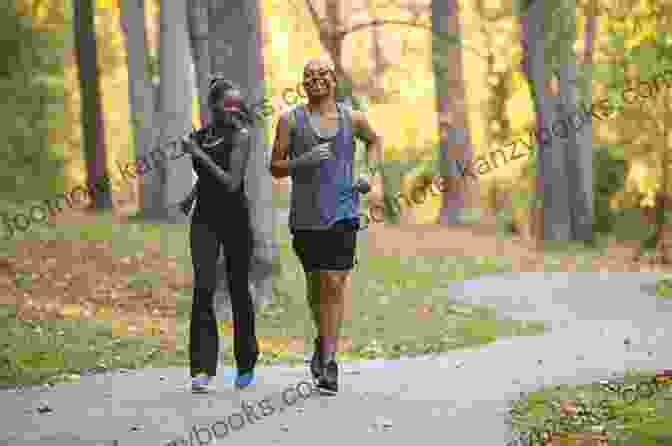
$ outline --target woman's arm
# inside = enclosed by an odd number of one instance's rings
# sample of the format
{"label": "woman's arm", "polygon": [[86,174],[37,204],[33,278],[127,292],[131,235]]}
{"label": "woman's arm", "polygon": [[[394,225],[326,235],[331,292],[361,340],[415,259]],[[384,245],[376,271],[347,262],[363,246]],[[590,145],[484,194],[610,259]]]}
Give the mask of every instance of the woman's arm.
{"label": "woman's arm", "polygon": [[231,179],[230,190],[234,192],[239,190],[241,187],[245,178],[250,157],[250,154],[252,146],[252,136],[250,132],[247,132],[242,134],[236,135],[236,138],[241,138],[241,140],[237,142],[231,154],[230,165]]}
{"label": "woman's arm", "polygon": [[227,189],[232,190],[232,186],[233,180],[231,175],[230,175],[214,162],[200,147],[194,139],[192,133],[183,138],[184,146],[184,150],[206,166],[218,179]]}

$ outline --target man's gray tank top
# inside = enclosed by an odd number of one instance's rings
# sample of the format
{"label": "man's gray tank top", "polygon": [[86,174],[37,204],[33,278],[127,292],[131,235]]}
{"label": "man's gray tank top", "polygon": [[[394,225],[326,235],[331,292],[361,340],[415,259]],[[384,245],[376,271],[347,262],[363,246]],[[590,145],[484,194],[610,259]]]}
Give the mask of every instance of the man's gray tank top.
{"label": "man's gray tank top", "polygon": [[307,108],[302,104],[287,112],[294,114],[294,123],[290,129],[289,158],[293,159],[309,151],[316,145],[330,140],[333,159],[322,160],[318,168],[296,168],[292,173],[291,203],[289,221],[290,230],[324,230],[341,221],[350,221],[357,224],[359,217],[359,195],[353,188],[353,165],[355,146],[353,132],[351,109],[341,103],[337,104],[339,120],[338,130],[329,134],[323,129],[318,128],[315,120],[310,118]]}

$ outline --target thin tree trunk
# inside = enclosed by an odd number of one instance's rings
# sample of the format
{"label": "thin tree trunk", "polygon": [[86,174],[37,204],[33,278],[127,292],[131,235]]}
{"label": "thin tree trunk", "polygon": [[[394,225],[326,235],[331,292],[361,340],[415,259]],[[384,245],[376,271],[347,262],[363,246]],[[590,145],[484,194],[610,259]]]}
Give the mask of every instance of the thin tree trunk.
{"label": "thin tree trunk", "polygon": [[456,224],[464,221],[466,207],[475,205],[473,198],[476,194],[477,180],[472,176],[464,176],[460,173],[471,164],[473,153],[467,116],[463,74],[462,48],[447,41],[446,36],[453,35],[461,36],[457,0],[434,0],[431,5],[432,15],[432,32],[433,38],[432,53],[437,99],[437,109],[440,138],[439,158],[441,175],[445,180],[445,189],[442,195],[442,203],[438,224]]}
{"label": "thin tree trunk", "polygon": [[90,191],[94,191],[91,205],[91,209],[112,209],[111,187],[100,187],[108,176],[106,164],[106,156],[104,120],[102,110],[98,70],[94,15],[95,11],[93,0],[74,1],[74,19],[76,54],[78,67],[81,96],[81,116],[83,135],[83,140],[87,177],[87,185]]}
{"label": "thin tree trunk", "polygon": [[[580,151],[581,169],[579,173],[583,178],[582,183],[585,194],[582,208],[587,218],[583,223],[579,221],[576,227],[575,236],[577,240],[594,240],[593,228],[594,222],[594,202],[593,141],[592,115],[584,116],[586,120],[579,135],[579,145],[585,148]],[[591,0],[591,6],[586,14],[585,43],[585,50],[583,60],[583,64],[585,76],[583,85],[581,90],[584,104],[592,104],[593,56],[598,23],[598,17],[597,0]]]}
{"label": "thin tree trunk", "polygon": [[[186,0],[173,0],[161,2],[160,15],[160,83],[159,87],[160,111],[157,115],[160,129],[159,147],[166,147],[169,142],[174,142],[193,127],[192,114],[194,86],[193,69],[187,25],[187,7]],[[162,191],[161,208],[157,218],[175,223],[186,223],[186,218],[175,204],[182,200],[192,189],[194,181],[190,156],[183,156],[176,159],[167,158],[162,162],[156,163],[154,169],[159,175]],[[162,153],[172,154],[180,151],[164,149]]]}
{"label": "thin tree trunk", "polygon": [[[535,201],[532,205],[535,221],[540,227],[537,236],[543,240],[570,240],[571,232],[571,222],[569,214],[569,202],[566,178],[566,157],[562,140],[555,136],[550,137],[553,123],[558,115],[558,101],[548,87],[550,82],[546,75],[546,66],[544,57],[545,37],[544,29],[545,25],[544,2],[540,0],[535,0],[520,17],[522,32],[522,44],[524,52],[524,70],[527,76],[532,94],[536,116],[537,142],[538,155],[537,162],[537,184]],[[549,142],[542,146],[541,142]],[[538,207],[543,204],[543,210]]]}
{"label": "thin tree trunk", "polygon": [[[379,27],[373,26],[371,29],[371,52],[370,56],[372,61],[373,66],[371,80],[370,100],[374,103],[383,101],[385,95],[384,80],[384,76],[387,68],[390,64],[386,58],[381,43],[382,37]],[[381,19],[376,15],[375,5],[372,0],[367,0],[367,8],[371,16],[374,21]]]}
{"label": "thin tree trunk", "polygon": [[[129,93],[136,159],[140,160],[147,159],[152,147],[154,147],[157,134],[154,130],[155,112],[155,88],[151,81],[147,66],[148,49],[146,27],[146,17],[143,0],[122,0],[121,5],[122,10],[121,23],[124,34],[127,53],[127,58]],[[155,172],[150,171],[144,175],[138,175],[139,201],[140,215],[151,214],[152,196],[156,194],[157,185]]]}
{"label": "thin tree trunk", "polygon": [[[247,102],[251,104],[260,103],[264,96],[264,66],[262,49],[261,14],[257,0],[229,0],[225,4],[218,0],[210,0],[209,22],[212,30],[210,34],[210,47],[211,67],[213,71],[225,73],[228,78],[240,85],[247,97]],[[250,203],[251,218],[255,240],[255,250],[251,275],[255,285],[256,304],[270,303],[272,299],[272,288],[271,269],[275,249],[273,231],[275,214],[272,201],[272,182],[267,163],[269,155],[265,136],[266,128],[260,124],[251,129],[252,144],[252,152],[249,162],[245,186]]]}

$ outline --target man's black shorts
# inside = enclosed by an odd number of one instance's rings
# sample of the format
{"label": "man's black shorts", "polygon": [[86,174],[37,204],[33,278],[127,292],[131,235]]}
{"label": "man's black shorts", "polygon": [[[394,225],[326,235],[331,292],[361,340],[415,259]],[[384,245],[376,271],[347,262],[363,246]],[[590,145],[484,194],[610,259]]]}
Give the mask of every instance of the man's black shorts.
{"label": "man's black shorts", "polygon": [[357,225],[349,221],[342,221],[334,224],[331,228],[324,230],[294,230],[292,243],[294,250],[303,266],[305,272],[320,270],[346,271],[354,268],[356,247]]}

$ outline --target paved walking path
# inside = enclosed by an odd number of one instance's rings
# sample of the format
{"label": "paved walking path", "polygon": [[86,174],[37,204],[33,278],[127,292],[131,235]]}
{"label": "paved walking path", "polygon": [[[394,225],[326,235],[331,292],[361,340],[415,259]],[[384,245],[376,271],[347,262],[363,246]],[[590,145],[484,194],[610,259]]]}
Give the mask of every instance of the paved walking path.
{"label": "paved walking path", "polygon": [[[139,446],[163,445],[185,434],[193,424],[212,424],[240,411],[241,398],[254,403],[270,396],[275,413],[245,426],[220,439],[218,444],[287,445],[374,445],[405,444],[442,445],[503,445],[511,437],[505,422],[508,401],[546,384],[585,383],[623,372],[627,368],[672,368],[672,302],[657,298],[652,294],[657,275],[650,273],[510,273],[454,283],[446,289],[446,297],[471,303],[494,304],[500,313],[519,319],[538,319],[550,321],[553,331],[542,336],[503,339],[484,347],[418,359],[345,363],[340,396],[300,400],[280,413],[282,390],[308,378],[305,368],[272,367],[258,370],[258,383],[244,392],[236,392],[225,383],[215,395],[194,396],[175,386],[185,382],[185,369],[147,369],[135,372],[83,377],[78,384],[62,384],[46,391],[0,392],[0,445],[100,445]],[[39,414],[34,410],[43,399],[55,410],[49,414]],[[223,425],[216,426],[217,435],[224,435]],[[241,418],[232,417],[232,423],[238,428]],[[293,392],[285,396],[292,401],[297,396]],[[200,434],[205,445],[208,435]]]}

